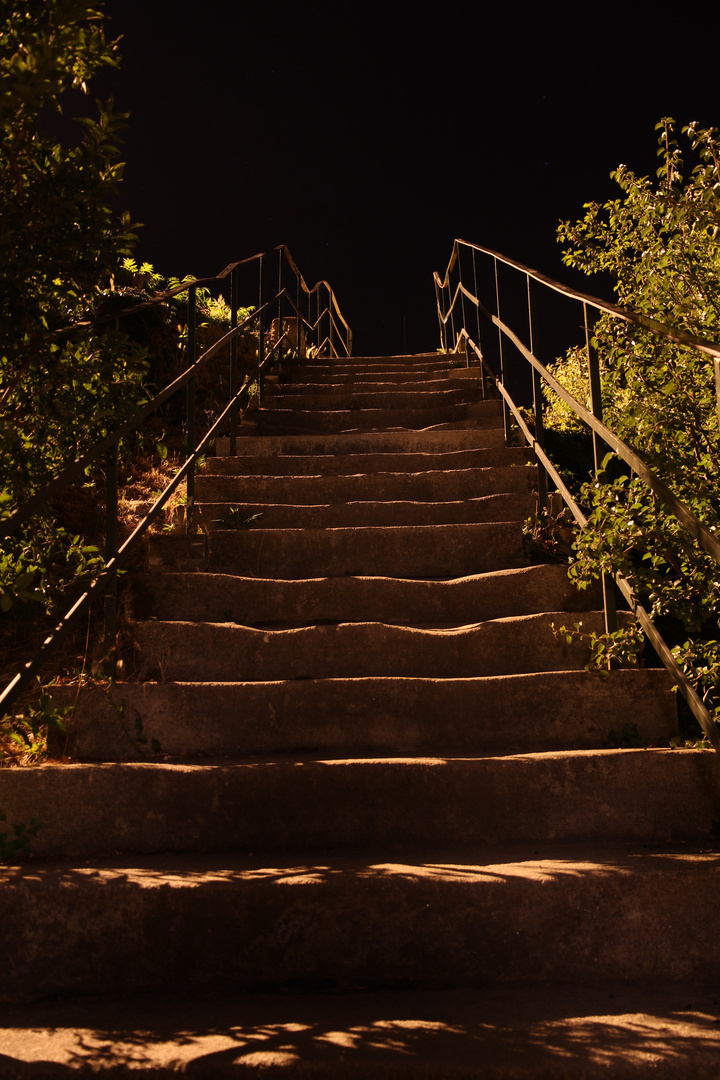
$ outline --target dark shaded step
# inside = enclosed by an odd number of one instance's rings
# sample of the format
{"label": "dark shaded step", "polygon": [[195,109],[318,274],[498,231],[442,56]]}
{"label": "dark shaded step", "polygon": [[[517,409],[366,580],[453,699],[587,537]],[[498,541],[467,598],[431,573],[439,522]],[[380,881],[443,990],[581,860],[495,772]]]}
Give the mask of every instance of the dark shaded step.
{"label": "dark shaded step", "polygon": [[[237,440],[237,455],[243,458],[255,456],[274,457],[280,455],[317,456],[401,454],[413,453],[423,458],[427,455],[482,449],[487,447],[504,448],[504,432],[502,427],[501,410],[497,410],[497,426],[452,430],[352,432],[313,435],[261,436],[245,435]],[[221,457],[229,454],[229,437],[217,441],[217,452]],[[216,459],[210,456],[205,463],[205,469],[212,472],[216,467]]]}
{"label": "dark shaded step", "polygon": [[[531,467],[505,467],[392,472],[383,471],[343,475],[273,475],[201,474],[196,478],[195,494],[198,503],[227,502],[321,504],[377,501],[446,502],[475,499],[482,496],[515,493],[530,495],[537,473]],[[504,520],[512,520],[525,517],[530,510],[523,510],[517,515],[507,515]]]}
{"label": "dark shaded step", "polygon": [[37,769],[3,770],[3,809],[10,825],[38,819],[44,824],[31,844],[34,855],[57,858],[113,853],[233,851],[263,853],[314,849],[348,853],[368,846],[396,845],[398,853],[418,846],[450,844],[478,858],[489,845],[523,841],[539,844],[555,841],[655,841],[693,839],[711,842],[713,822],[720,818],[720,767],[713,752],[688,750],[587,750],[497,757],[359,758],[332,760],[302,755],[183,764],[46,765]]}
{"label": "dark shaded step", "polygon": [[576,612],[600,606],[599,593],[588,590],[580,592],[569,583],[566,566],[545,564],[443,581],[411,580],[377,577],[345,577],[289,580],[246,578],[218,574],[153,572],[135,575],[124,599],[126,614],[133,622],[155,616],[170,620],[233,622],[248,626],[304,626],[318,622],[382,621],[395,624],[451,626],[504,617],[548,611]]}
{"label": "dark shaded step", "polygon": [[582,849],[545,844],[541,850],[499,849],[490,860],[458,856],[447,842],[441,851],[428,845],[418,858],[404,858],[389,848],[376,848],[359,857],[339,859],[314,851],[290,861],[208,857],[123,860],[91,867],[76,864],[4,870],[0,946],[7,960],[2,987],[6,1001],[65,993],[123,994],[154,991],[333,990],[507,986],[514,983],[570,982],[583,986],[608,979],[712,982],[720,969],[720,940],[708,932],[715,915],[720,884],[720,855],[680,849],[651,851],[600,845]]}
{"label": "dark shaded step", "polygon": [[[584,668],[589,658],[589,647],[566,643],[565,637],[556,638],[551,627],[569,621],[563,612],[518,616],[450,629],[422,629],[378,623],[345,623],[279,630],[256,629],[225,623],[145,621],[130,627],[139,667],[158,678],[183,681],[244,681],[309,678],[347,678],[373,676],[456,678]],[[584,612],[580,619],[584,634],[604,632],[603,612]]]}
{"label": "dark shaded step", "polygon": [[76,705],[65,734],[55,733],[57,749],[79,759],[100,761],[147,760],[154,738],[164,757],[216,756],[287,752],[362,755],[493,754],[606,747],[614,731],[619,740],[626,724],[634,725],[642,745],[667,745],[677,728],[676,701],[665,669],[615,671],[611,679],[585,671],[554,672],[466,679],[388,678],[329,679],[242,683],[125,682],[108,691],[101,687],[56,687],[53,696],[63,704]]}
{"label": "dark shaded step", "polygon": [[[454,470],[523,468],[529,471],[529,453],[524,448],[486,447],[453,452],[363,453],[354,454],[330,451],[326,454],[247,454],[207,459],[203,470],[196,478],[223,475],[258,475],[323,476],[383,473],[396,474],[402,472],[418,473],[430,471],[447,472]],[[255,447],[260,440],[254,437],[250,440]],[[458,434],[466,432],[438,432],[438,434]],[[239,447],[243,441],[238,439]]]}
{"label": "dark shaded step", "polygon": [[517,566],[523,562],[521,521],[460,525],[271,530],[214,530],[209,537],[209,557],[197,557],[196,548],[181,536],[157,536],[150,538],[150,567],[192,566],[212,572],[228,572],[248,576],[292,579],[311,576],[375,575],[415,578],[450,578]]}

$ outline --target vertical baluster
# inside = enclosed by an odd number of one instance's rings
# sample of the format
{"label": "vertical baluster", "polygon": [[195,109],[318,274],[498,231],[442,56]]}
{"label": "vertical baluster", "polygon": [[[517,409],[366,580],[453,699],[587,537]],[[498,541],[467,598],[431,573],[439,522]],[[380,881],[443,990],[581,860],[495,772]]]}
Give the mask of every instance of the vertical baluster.
{"label": "vertical baluster", "polygon": [[[118,493],[118,442],[106,452],[106,515],[105,560],[106,564],[117,554]],[[104,616],[104,644],[103,651],[106,656],[114,649],[116,637],[117,599],[117,572],[113,571],[107,583],[105,593]],[[114,674],[115,660],[107,660],[106,675]]]}
{"label": "vertical baluster", "polygon": [[[474,295],[477,301],[479,299],[477,279],[476,258],[477,253],[473,247],[472,252]],[[479,304],[475,306],[477,329],[477,343],[482,358],[481,331],[480,310]],[[483,397],[485,386],[484,365],[483,367]]]}
{"label": "vertical baluster", "polygon": [[[231,329],[235,329],[238,324],[238,283],[239,267],[235,267],[231,273]],[[238,374],[237,369],[237,352],[238,344],[236,334],[231,341],[230,388],[230,400],[232,401],[237,393]],[[238,412],[236,404],[231,410],[230,419],[230,455],[235,456],[237,448],[236,442],[237,436]]]}
{"label": "vertical baluster", "polygon": [[298,365],[304,358],[303,351],[301,347],[302,340],[301,335],[303,328],[303,324],[301,314],[301,281],[299,272],[296,272],[296,322],[297,330],[296,335]]}
{"label": "vertical baluster", "polygon": [[[461,316],[461,332],[463,328],[467,331],[467,326],[465,308],[465,296],[462,290],[463,281],[462,278],[462,261],[461,252],[458,250],[458,278],[460,290]],[[467,347],[467,343],[465,340],[466,362],[466,366],[469,366],[469,351]]]}
{"label": "vertical baluster", "polygon": [[433,277],[436,299],[436,306],[438,317],[440,340],[440,347],[443,353],[447,352],[446,342],[445,325],[443,319],[444,313],[442,309],[441,296],[442,295],[439,289],[437,279]]}
{"label": "vertical baluster", "polygon": [[[475,307],[477,330],[477,344],[479,352],[480,372],[481,389],[483,400],[487,395],[487,379],[482,346],[482,333],[479,302]],[[473,247],[472,251],[473,265],[473,275],[474,293],[475,299],[479,301],[479,296],[477,280],[476,257],[477,253]]]}
{"label": "vertical baluster", "polygon": [[[533,366],[532,371],[533,400],[535,431],[535,437],[541,449],[545,450],[542,385],[540,373]],[[535,355],[537,344],[536,321],[536,305],[535,282],[526,274],[527,284],[528,307],[529,347],[530,352]],[[539,458],[537,462],[538,509],[545,509],[547,502],[547,473]]]}
{"label": "vertical baluster", "polygon": [[[188,317],[186,363],[186,371],[195,363],[196,355],[196,285],[191,285],[188,290]],[[187,387],[187,451],[188,457],[194,453],[196,446],[195,415],[195,375],[188,380]],[[192,535],[194,520],[194,513],[195,469],[193,464],[187,473],[186,488],[186,530],[188,535]]]}
{"label": "vertical baluster", "polygon": [[[505,442],[507,446],[511,445],[512,439],[510,412],[507,403],[503,397],[503,414],[505,438]],[[504,346],[504,336],[502,330],[498,327],[499,354],[500,372],[500,381],[503,386],[505,381]],[[497,259],[493,257],[494,266],[496,297],[496,311],[498,320],[501,320],[500,293],[498,267]]]}
{"label": "vertical baluster", "polygon": [[[258,346],[257,369],[257,385],[259,394],[260,369],[264,359],[264,343],[265,321],[265,314],[261,313],[258,318]],[[260,255],[259,264],[259,272],[258,309],[262,308],[264,300],[263,279],[263,257]]]}
{"label": "vertical baluster", "polygon": [[[589,374],[591,398],[591,410],[595,418],[602,422],[603,414],[598,353],[592,343],[588,317],[587,304],[583,302],[583,311],[588,369]],[[603,606],[604,610],[605,630],[608,634],[617,631],[616,597],[614,579],[612,574],[606,573],[602,576]],[[595,471],[600,468],[605,446],[599,435],[593,431],[593,448]]]}

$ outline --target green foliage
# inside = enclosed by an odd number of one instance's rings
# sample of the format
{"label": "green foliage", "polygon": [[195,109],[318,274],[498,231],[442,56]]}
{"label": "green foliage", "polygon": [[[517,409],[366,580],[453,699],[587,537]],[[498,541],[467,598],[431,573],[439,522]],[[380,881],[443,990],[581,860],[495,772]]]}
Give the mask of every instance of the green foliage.
{"label": "green foliage", "polygon": [[[43,823],[32,816],[27,824],[22,823],[12,825],[12,835],[5,831],[0,831],[0,862],[10,862],[27,853],[28,846],[30,839],[36,836]],[[0,811],[0,822],[6,823],[7,819],[5,813]]]}
{"label": "green foliage", "polygon": [[639,666],[644,644],[644,637],[638,623],[631,623],[614,632],[598,634],[595,630],[588,634],[583,631],[581,622],[577,622],[573,631],[564,626],[557,628],[553,622],[551,628],[557,640],[570,645],[579,645],[589,649],[590,656],[585,670],[607,671],[612,666],[629,667]]}
{"label": "green foliage", "polygon": [[628,722],[624,724],[620,732],[613,730],[609,733],[608,740],[608,744],[609,748],[638,748],[645,745],[641,737],[636,724],[632,724]]}
{"label": "green foliage", "polygon": [[[674,329],[702,337],[717,338],[720,318],[720,147],[715,129],[700,129],[694,123],[683,129],[693,164],[685,166],[672,119],[660,121],[658,178],[638,177],[623,164],[612,174],[623,194],[602,206],[590,202],[581,221],[561,223],[558,232],[565,264],[588,273],[611,273],[619,304]],[[577,559],[570,571],[579,585],[587,584],[604,571],[621,569],[650,613],[662,622],[682,666],[712,708],[720,705],[715,689],[720,668],[720,567],[699,550],[680,524],[621,462],[609,453],[598,476],[583,487],[580,498],[589,509],[589,524],[575,542]],[[658,472],[677,496],[714,532],[720,527],[720,437],[712,360],[700,352],[659,339],[649,331],[603,313],[594,327],[594,344],[599,353],[605,422]],[[555,374],[583,404],[588,398],[588,385],[583,351],[575,349],[555,365]],[[548,420],[561,430],[575,425],[552,394]]]}
{"label": "green foliage", "polygon": [[134,241],[127,217],[115,212],[114,202],[122,170],[119,133],[126,119],[109,104],[95,103],[96,118],[88,115],[88,83],[100,68],[118,65],[118,44],[105,39],[102,13],[82,0],[38,0],[6,9],[0,42],[0,250],[0,442],[2,460],[14,464],[1,470],[0,487],[21,499],[66,460],[107,429],[108,418],[124,406],[127,412],[141,396],[146,367],[142,351],[130,347],[126,337],[113,330],[75,340],[52,333],[97,312],[104,296],[112,290],[113,272]]}
{"label": "green foliage", "polygon": [[571,543],[576,530],[576,524],[568,508],[564,508],[558,513],[553,513],[551,509],[541,508],[536,514],[526,520],[523,532],[523,548],[527,561],[532,564],[541,563],[567,563],[571,553]]}
{"label": "green foliage", "polygon": [[226,513],[221,517],[213,520],[213,524],[220,528],[227,529],[246,529],[250,528],[263,516],[261,512],[249,515],[244,511],[242,507],[230,507]]}
{"label": "green foliage", "polygon": [[[82,0],[38,0],[5,8],[0,37],[0,257],[0,516],[5,516],[145,399],[146,351],[114,328],[77,337],[57,331],[98,313],[113,290],[113,272],[134,241],[127,218],[112,207],[121,173],[118,133],[125,121],[110,104],[95,103],[96,118],[88,115],[88,83],[100,68],[118,66],[117,43],[105,40],[102,12]],[[96,549],[81,538],[68,520],[58,522],[51,507],[48,514],[2,545],[0,552],[0,612],[7,613],[38,600],[49,602],[48,581],[59,574],[58,589],[78,573],[94,569]]]}

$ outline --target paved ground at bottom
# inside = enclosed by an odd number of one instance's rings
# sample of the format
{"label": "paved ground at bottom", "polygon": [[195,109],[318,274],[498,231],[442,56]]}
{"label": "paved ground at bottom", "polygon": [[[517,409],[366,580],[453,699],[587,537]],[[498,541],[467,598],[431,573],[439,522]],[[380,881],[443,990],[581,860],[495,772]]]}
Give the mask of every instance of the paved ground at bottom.
{"label": "paved ground at bottom", "polygon": [[389,992],[336,995],[224,995],[81,999],[0,1008],[0,1076],[34,1078],[135,1073],[219,1077],[260,1073],[264,1077],[483,1077],[509,1080],[565,1078],[686,1077],[716,1079],[720,1072],[720,990],[700,986],[604,984],[585,988],[542,984],[514,987],[422,993]]}

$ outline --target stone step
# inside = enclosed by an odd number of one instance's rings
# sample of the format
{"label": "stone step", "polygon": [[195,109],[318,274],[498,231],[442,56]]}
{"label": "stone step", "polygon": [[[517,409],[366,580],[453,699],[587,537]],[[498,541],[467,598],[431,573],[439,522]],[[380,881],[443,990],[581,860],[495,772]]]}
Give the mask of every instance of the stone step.
{"label": "stone step", "polygon": [[249,502],[235,498],[225,502],[198,502],[204,524],[209,529],[261,527],[267,529],[323,529],[343,527],[435,525],[506,521],[526,518],[534,509],[535,500],[529,492],[525,494],[499,494],[453,502],[363,501],[317,505],[312,504]]}
{"label": "stone step", "polygon": [[90,866],[78,862],[5,869],[0,938],[5,962],[3,994],[6,1001],[71,994],[138,994],[161,991],[336,991],[482,987],[559,982],[587,985],[608,980],[713,981],[720,966],[720,940],[708,931],[716,914],[720,875],[717,853],[680,845],[652,850],[607,842],[582,848],[544,843],[538,848],[500,847],[483,859],[457,854],[447,840],[441,849],[427,845],[416,855],[379,846],[346,858],[310,850],[298,858],[270,860],[212,855],[120,858]]}
{"label": "stone step", "polygon": [[440,393],[450,390],[464,390],[480,382],[474,375],[467,376],[449,372],[438,375],[390,373],[382,376],[371,373],[363,375],[314,376],[312,380],[302,372],[294,379],[284,379],[273,376],[266,376],[263,385],[265,394],[279,397],[287,393],[314,394],[318,396],[350,394],[355,388],[360,393],[409,393],[435,391]]}
{"label": "stone step", "polygon": [[462,365],[457,356],[447,356],[437,353],[428,353],[410,357],[397,356],[375,357],[359,357],[306,360],[294,370],[294,374],[307,372],[350,373],[381,371],[417,372],[436,371],[441,373]]}
{"label": "stone step", "polygon": [[[532,475],[537,475],[530,465],[528,452],[525,448],[486,447],[443,453],[402,452],[394,453],[333,453],[320,454],[244,453],[231,457],[226,456],[206,459],[202,471],[198,472],[197,478],[218,475],[266,475],[319,476],[409,472],[418,473],[433,471],[448,473],[455,470],[524,468]],[[246,440],[255,444],[260,440],[253,436]],[[454,435],[461,433],[455,430],[441,433]],[[245,440],[237,439],[239,446]]]}
{"label": "stone step", "polygon": [[304,393],[298,385],[291,385],[280,388],[272,388],[262,401],[266,409],[279,410],[291,409],[299,411],[330,411],[347,410],[364,411],[380,409],[393,411],[438,409],[475,403],[484,404],[480,390],[464,384],[454,387],[450,386],[446,380],[440,389],[421,385],[406,392],[396,388],[374,391],[356,388],[344,389],[337,387],[333,395],[317,393],[311,385]]}
{"label": "stone step", "polygon": [[[332,475],[313,474],[301,476],[223,473],[201,473],[196,477],[195,496],[198,503],[231,502],[320,504],[376,501],[380,502],[403,501],[426,503],[471,500],[484,496],[515,493],[529,495],[538,473],[532,467],[509,467],[436,470],[429,469],[417,473],[402,471],[395,473],[389,471]],[[516,517],[525,518],[529,512],[523,508]],[[511,515],[504,520],[512,520],[515,515]]]}
{"label": "stone step", "polygon": [[455,404],[380,408],[376,407],[354,409],[308,410],[307,406],[298,409],[273,407],[259,409],[244,414],[244,421],[252,420],[261,432],[293,434],[307,432],[327,433],[348,431],[381,430],[388,428],[404,428],[412,430],[420,430],[440,425],[452,425],[475,428],[484,422],[493,427],[496,409],[488,410],[487,406],[496,402],[480,401]]}
{"label": "stone step", "polygon": [[[384,454],[403,456],[413,454],[420,459],[462,451],[482,451],[487,448],[504,449],[504,434],[501,415],[499,410],[496,419],[499,426],[449,430],[409,431],[350,432],[320,435],[257,436],[245,435],[237,440],[237,457],[244,457],[309,456],[367,455],[375,457]],[[216,452],[223,457],[229,455],[229,438],[224,437],[216,442]],[[204,468],[211,470],[218,462],[218,458],[210,457],[205,460]],[[517,456],[517,450],[510,451]]]}
{"label": "stone step", "polygon": [[560,982],[501,984],[469,989],[428,991],[370,990],[340,994],[238,993],[231,987],[221,993],[136,995],[70,999],[0,1007],[0,1038],[5,1076],[41,1076],[46,1080],[66,1080],[71,1071],[94,1076],[117,1075],[118,1062],[127,1063],[128,1072],[163,1079],[187,1074],[202,1080],[288,1073],[324,1080],[431,1080],[463,1080],[481,1075],[496,1080],[609,1080],[675,1080],[679,1077],[716,1080],[720,1058],[720,1017],[717,994],[712,984],[673,980],[670,972],[647,981],[604,980],[567,985]]}
{"label": "stone step", "polygon": [[359,386],[376,383],[395,386],[404,384],[408,386],[429,383],[436,383],[440,386],[446,385],[450,380],[456,381],[470,377],[471,381],[479,380],[479,372],[473,371],[468,376],[466,368],[448,367],[419,369],[387,368],[389,367],[361,370],[358,366],[340,371],[334,368],[304,365],[290,374],[271,374],[265,376],[265,385],[287,386],[297,384],[320,388],[324,386]]}
{"label": "stone step", "polygon": [[[561,751],[498,757],[389,757],[333,759],[301,754],[170,763],[48,764],[36,769],[3,770],[3,809],[9,825],[37,820],[43,824],[32,841],[32,853],[38,858],[87,858],[104,853],[201,852],[253,852],[266,860],[272,852],[309,850],[347,853],[385,845],[396,851],[446,845],[478,859],[489,846],[504,843],[544,844],[557,841],[652,842],[695,839],[711,844],[713,823],[720,818],[719,764],[713,752],[696,750],[626,749]],[[700,916],[692,906],[692,921]],[[21,918],[30,917],[21,905]]]}
{"label": "stone step", "polygon": [[175,567],[251,576],[289,579],[319,576],[392,576],[400,578],[452,578],[523,565],[522,529],[520,520],[511,522],[447,525],[268,530],[255,528],[245,530],[219,529],[213,531],[206,542],[207,557],[183,536],[161,535],[151,537],[149,549],[150,568]]}
{"label": "stone step", "polygon": [[240,577],[223,574],[153,572],[134,575],[124,598],[126,617],[135,622],[153,617],[168,620],[234,622],[247,626],[305,626],[320,622],[359,622],[376,621],[421,626],[452,626],[551,610],[573,613],[599,606],[598,590],[577,591],[568,580],[566,566],[544,564],[442,581],[415,580],[380,577],[344,577],[289,580]]}
{"label": "stone step", "polygon": [[[149,620],[132,625],[133,650],[144,677],[183,681],[241,681],[291,679],[350,678],[373,676],[458,678],[584,668],[589,658],[589,648],[556,638],[551,628],[571,621],[564,612],[519,616],[451,629],[421,629],[375,622],[320,625],[292,629],[270,630],[220,623]],[[579,622],[585,634],[604,632],[603,612],[583,612]]]}
{"label": "stone step", "polygon": [[57,687],[53,691],[57,703],[75,707],[65,733],[54,732],[54,750],[84,761],[147,761],[154,739],[164,759],[299,753],[337,755],[478,755],[604,748],[615,733],[618,742],[627,723],[634,725],[642,745],[667,745],[677,729],[676,702],[666,670],[616,670],[611,679],[598,672],[575,671],[448,679],[390,677],[239,682],[124,682],[110,689],[102,686]]}

